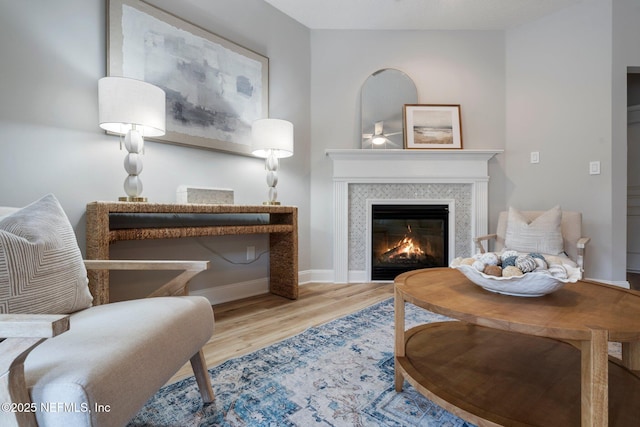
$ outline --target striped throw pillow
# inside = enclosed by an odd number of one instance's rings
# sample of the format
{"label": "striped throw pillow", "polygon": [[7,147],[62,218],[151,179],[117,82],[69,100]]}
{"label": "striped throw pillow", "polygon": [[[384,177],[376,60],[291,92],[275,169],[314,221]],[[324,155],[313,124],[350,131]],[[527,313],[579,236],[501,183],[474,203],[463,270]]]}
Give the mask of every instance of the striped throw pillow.
{"label": "striped throw pillow", "polygon": [[536,252],[544,254],[559,255],[563,253],[563,238],[561,230],[562,211],[560,206],[556,206],[551,209],[542,213],[530,223],[521,212],[511,207],[509,209],[505,240],[505,247],[510,250],[526,253]]}
{"label": "striped throw pillow", "polygon": [[92,306],[92,297],[88,288],[87,274],[72,226],[55,196],[50,194],[35,202],[0,219],[0,313],[67,314]]}

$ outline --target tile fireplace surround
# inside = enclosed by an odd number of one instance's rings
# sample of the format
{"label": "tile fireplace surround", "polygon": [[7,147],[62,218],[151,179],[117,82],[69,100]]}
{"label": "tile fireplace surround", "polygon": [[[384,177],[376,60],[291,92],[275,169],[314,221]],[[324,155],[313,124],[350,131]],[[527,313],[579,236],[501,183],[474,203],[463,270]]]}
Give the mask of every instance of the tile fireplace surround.
{"label": "tile fireplace surround", "polygon": [[366,255],[370,252],[369,229],[371,205],[380,203],[415,204],[448,204],[450,208],[450,240],[449,261],[456,256],[467,256],[473,253],[472,237],[488,233],[488,162],[494,156],[503,152],[503,150],[394,150],[328,149],[325,154],[333,161],[334,244],[333,249],[334,282],[341,283],[371,281],[370,261]]}

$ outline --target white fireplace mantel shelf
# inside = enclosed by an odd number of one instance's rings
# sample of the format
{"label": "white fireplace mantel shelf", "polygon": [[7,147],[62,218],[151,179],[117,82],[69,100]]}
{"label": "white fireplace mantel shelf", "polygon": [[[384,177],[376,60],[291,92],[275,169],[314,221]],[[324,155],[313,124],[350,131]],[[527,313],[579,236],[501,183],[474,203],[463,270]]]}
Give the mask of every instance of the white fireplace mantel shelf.
{"label": "white fireplace mantel shelf", "polygon": [[329,149],[324,152],[333,160],[333,181],[346,179],[355,182],[364,179],[373,179],[373,182],[404,180],[413,178],[419,181],[429,180],[431,182],[445,181],[450,182],[483,176],[488,177],[488,161],[494,156],[503,152],[503,150],[453,150],[449,149],[433,150],[414,150],[392,149],[387,150],[343,149]]}
{"label": "white fireplace mantel shelf", "polygon": [[409,159],[422,158],[420,159],[441,158],[455,158],[464,157],[487,160],[497,154],[503,153],[503,150],[493,149],[432,149],[428,150],[382,149],[326,149],[325,154],[333,158],[354,159],[394,158],[401,159],[405,158]]}
{"label": "white fireplace mantel shelf", "polygon": [[[406,183],[431,184],[443,184],[466,183],[472,185],[473,209],[471,221],[471,233],[478,235],[487,234],[488,216],[488,198],[489,160],[504,151],[495,149],[479,150],[453,150],[449,149],[435,150],[412,150],[392,149],[388,150],[344,149],[329,149],[324,152],[333,162],[334,203],[334,281],[340,283],[350,282],[348,269],[349,241],[348,213],[349,185],[364,183],[389,184]],[[469,236],[469,245],[473,244]]]}

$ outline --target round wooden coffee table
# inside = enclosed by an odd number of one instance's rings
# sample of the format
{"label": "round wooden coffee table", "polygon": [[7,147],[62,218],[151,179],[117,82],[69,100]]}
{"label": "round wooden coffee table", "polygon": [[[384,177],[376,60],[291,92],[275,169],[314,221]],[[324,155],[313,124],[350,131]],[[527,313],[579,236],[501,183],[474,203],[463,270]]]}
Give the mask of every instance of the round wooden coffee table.
{"label": "round wooden coffee table", "polygon": [[[533,298],[510,296],[490,292],[474,284],[458,271],[450,268],[434,268],[403,273],[395,279],[395,388],[401,392],[405,378],[424,395],[451,412],[479,426],[640,426],[640,293],[613,286],[585,281],[569,284],[552,294]],[[405,302],[461,321],[442,322],[423,325],[405,331]],[[622,359],[608,357],[608,341],[622,342]]]}

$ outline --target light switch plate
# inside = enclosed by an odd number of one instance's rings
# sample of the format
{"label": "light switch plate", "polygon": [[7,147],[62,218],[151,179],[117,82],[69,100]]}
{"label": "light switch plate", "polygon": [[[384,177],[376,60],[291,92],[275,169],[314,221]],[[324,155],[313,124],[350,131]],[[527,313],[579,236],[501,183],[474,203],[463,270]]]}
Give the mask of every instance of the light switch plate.
{"label": "light switch plate", "polygon": [[589,164],[589,174],[592,175],[596,175],[600,174],[600,161],[591,161]]}
{"label": "light switch plate", "polygon": [[530,163],[535,164],[539,163],[540,159],[539,154],[539,152],[535,151],[537,152],[531,152],[530,155]]}

